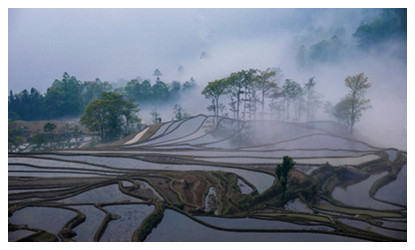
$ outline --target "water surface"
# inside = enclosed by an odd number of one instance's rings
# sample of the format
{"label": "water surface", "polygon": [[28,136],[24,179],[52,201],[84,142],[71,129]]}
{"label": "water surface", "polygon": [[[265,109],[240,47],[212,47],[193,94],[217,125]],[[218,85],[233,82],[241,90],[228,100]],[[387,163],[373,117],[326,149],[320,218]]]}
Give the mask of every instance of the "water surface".
{"label": "water surface", "polygon": [[107,227],[100,240],[100,241],[113,242],[123,242],[132,241],[133,234],[136,230],[141,224],[144,219],[154,210],[154,206],[144,205],[117,205],[115,206],[105,206],[104,208],[112,214],[121,216],[120,218],[115,220],[110,221]]}
{"label": "water surface", "polygon": [[152,242],[295,242],[312,242],[331,241],[335,242],[344,241],[361,241],[363,240],[334,235],[330,235],[313,233],[262,233],[240,232],[232,232],[213,229],[200,224],[192,220],[186,216],[172,210],[166,210],[162,222],[157,227],[153,229],[152,233],[147,237],[145,241]]}

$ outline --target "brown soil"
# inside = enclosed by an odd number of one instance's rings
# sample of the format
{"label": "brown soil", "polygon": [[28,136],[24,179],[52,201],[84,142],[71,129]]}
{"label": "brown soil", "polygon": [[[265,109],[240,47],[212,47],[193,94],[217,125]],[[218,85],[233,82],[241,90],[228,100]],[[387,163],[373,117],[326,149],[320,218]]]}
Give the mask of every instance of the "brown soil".
{"label": "brown soil", "polygon": [[24,133],[25,136],[29,137],[37,133],[45,133],[43,128],[46,123],[52,123],[56,125],[56,127],[52,132],[52,134],[60,134],[64,132],[65,130],[65,124],[68,124],[70,128],[76,125],[80,127],[82,130],[82,125],[81,127],[79,123],[79,119],[73,119],[71,120],[54,120],[32,121],[25,121],[21,120],[15,121],[17,129],[18,128],[19,128],[23,129]]}

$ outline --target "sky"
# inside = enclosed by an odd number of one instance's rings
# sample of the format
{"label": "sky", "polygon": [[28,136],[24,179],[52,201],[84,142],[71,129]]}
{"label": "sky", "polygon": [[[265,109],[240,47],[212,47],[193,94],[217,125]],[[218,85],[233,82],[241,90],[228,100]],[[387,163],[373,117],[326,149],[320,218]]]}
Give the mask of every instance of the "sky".
{"label": "sky", "polygon": [[[155,68],[161,69],[165,81],[188,79],[192,76],[203,85],[218,76],[225,75],[242,67],[270,67],[285,63],[284,56],[289,43],[299,40],[313,29],[329,29],[328,25],[344,23],[349,34],[360,23],[363,10],[358,9],[340,10],[330,9],[326,10],[322,9],[9,9],[8,26],[9,88],[18,93],[25,88],[34,87],[44,93],[55,79],[60,79],[65,71],[82,81],[98,79],[114,82],[121,78],[128,80],[138,76],[151,79]],[[176,72],[180,65],[185,71],[180,75]],[[345,24],[344,19],[350,20]],[[201,58],[204,51],[206,56]]]}
{"label": "sky", "polygon": [[[89,81],[98,78],[102,81],[116,82],[120,79],[129,80],[138,77],[154,81],[153,71],[157,68],[162,72],[161,80],[168,83],[174,80],[185,81],[193,77],[201,89],[209,82],[224,77],[239,70],[252,68],[261,69],[281,67],[284,76],[303,84],[313,75],[317,83],[317,90],[323,94],[325,100],[335,104],[348,92],[343,83],[345,78],[363,72],[373,84],[367,94],[375,108],[368,111],[356,127],[366,132],[383,133],[398,146],[406,149],[407,95],[407,61],[398,59],[393,55],[402,50],[402,44],[390,43],[379,53],[364,53],[350,48],[343,60],[337,63],[321,65],[307,71],[299,71],[294,60],[301,44],[309,47],[323,40],[328,40],[337,34],[349,48],[356,47],[356,40],[351,36],[362,21],[369,22],[379,15],[380,9],[300,9],[254,8],[232,9],[187,8],[163,9],[140,8],[116,9],[109,8],[103,9],[15,9],[9,8],[8,13],[8,89],[15,93],[34,87],[44,94],[56,79],[61,80],[64,71],[82,81]],[[207,113],[206,106],[210,103],[199,94],[190,96],[182,106],[192,114]],[[177,71],[181,65],[184,71]]]}

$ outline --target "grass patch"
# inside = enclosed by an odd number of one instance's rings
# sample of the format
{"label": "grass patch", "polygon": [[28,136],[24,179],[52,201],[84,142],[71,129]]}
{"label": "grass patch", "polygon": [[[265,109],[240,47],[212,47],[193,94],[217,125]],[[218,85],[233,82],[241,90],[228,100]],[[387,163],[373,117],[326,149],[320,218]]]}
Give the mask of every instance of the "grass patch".
{"label": "grass patch", "polygon": [[401,218],[405,217],[401,214],[396,212],[381,211],[366,209],[353,208],[336,206],[331,204],[327,202],[323,203],[322,203],[318,206],[316,206],[316,208],[327,211],[331,212],[335,212],[347,214],[352,215],[368,215],[375,218]]}
{"label": "grass patch", "polygon": [[164,211],[165,209],[164,205],[158,204],[157,205],[155,211],[151,214],[145,218],[145,219],[140,226],[135,232],[133,236],[133,241],[137,241],[141,242],[145,240],[147,236],[151,233],[152,229],[158,225],[161,222],[164,215]]}

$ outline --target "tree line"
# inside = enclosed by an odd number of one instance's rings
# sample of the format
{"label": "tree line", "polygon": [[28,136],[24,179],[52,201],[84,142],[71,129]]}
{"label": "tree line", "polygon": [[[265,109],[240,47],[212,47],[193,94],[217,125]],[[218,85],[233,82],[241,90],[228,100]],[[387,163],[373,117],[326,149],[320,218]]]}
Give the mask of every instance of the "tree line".
{"label": "tree line", "polygon": [[[297,51],[296,60],[296,65],[299,70],[307,70],[312,69],[314,65],[322,63],[334,63],[339,62],[345,58],[350,52],[349,50],[355,46],[360,49],[359,54],[373,51],[377,53],[381,53],[385,49],[384,46],[380,46],[382,43],[394,41],[407,41],[407,11],[405,8],[397,9],[391,9],[382,9],[379,16],[369,21],[363,20],[352,35],[352,39],[354,40],[355,44],[348,44],[347,42],[351,38],[346,36],[346,31],[344,27],[339,27],[331,31],[327,38],[317,42],[309,46],[301,45]],[[406,53],[394,53],[394,55],[406,60]]]}
{"label": "tree line", "polygon": [[[263,120],[266,115],[270,118],[282,120],[299,122],[304,120],[308,121],[313,120],[317,110],[321,105],[321,95],[315,91],[316,83],[313,76],[303,85],[291,79],[286,79],[282,86],[280,82],[283,76],[280,68],[273,69],[267,68],[266,70],[250,69],[231,73],[228,77],[209,82],[202,92],[205,98],[212,100],[207,109],[215,115],[223,115],[226,106],[220,102],[221,98],[229,100],[228,106],[228,110],[232,112],[233,118],[239,120],[254,120],[259,119]],[[268,102],[269,112],[266,109],[267,98]]]}
{"label": "tree line", "polygon": [[[232,112],[233,118],[239,120],[256,120],[259,114],[262,121],[266,113],[268,114],[268,118],[293,122],[297,122],[310,121],[314,120],[318,109],[322,107],[322,95],[316,91],[316,82],[314,77],[309,78],[307,82],[301,84],[291,79],[285,79],[285,83],[281,84],[281,80],[283,77],[281,68],[273,69],[269,68],[263,71],[256,69],[243,70],[231,73],[228,77],[223,78],[209,82],[202,92],[206,99],[211,100],[211,104],[206,108],[216,116],[223,115],[226,107],[220,100],[228,100],[228,110]],[[349,76],[345,78],[345,85],[350,92],[334,106],[329,103],[325,105],[326,111],[340,122],[348,126],[352,132],[355,123],[359,121],[364,111],[370,108],[370,100],[365,97],[366,91],[371,85],[363,72],[354,76]],[[265,107],[268,98],[268,105],[270,111],[266,112]]]}
{"label": "tree line", "polygon": [[[47,107],[49,114],[59,115],[55,112],[61,111],[60,116],[78,115],[82,112],[80,123],[92,133],[99,136],[101,142],[112,141],[141,129],[143,125],[137,114],[139,110],[137,100],[132,97],[134,91],[129,91],[127,87],[137,85],[147,85],[146,81],[131,80],[126,87],[113,90],[109,83],[100,81],[80,83],[76,78],[65,73],[61,82],[56,80],[44,96],[32,88],[30,92],[24,91],[17,96],[10,94],[9,99],[9,149],[16,149],[24,140],[22,132],[15,128],[11,116],[27,115],[28,120],[38,118],[39,110],[46,109],[46,105],[57,105]],[[321,95],[317,93],[315,89],[316,83],[313,76],[302,85],[291,79],[286,79],[283,85],[278,84],[282,76],[282,70],[269,68],[263,71],[255,69],[243,70],[232,73],[227,77],[209,82],[201,93],[213,103],[207,107],[216,116],[222,115],[226,106],[218,100],[226,95],[228,102],[228,110],[232,112],[234,119],[241,120],[255,120],[260,114],[260,119],[264,120],[266,98],[268,100],[269,108],[268,117],[293,122],[310,121],[314,119],[317,110],[321,105]],[[326,109],[339,121],[349,126],[351,131],[362,115],[363,111],[371,107],[370,100],[365,97],[367,89],[371,86],[364,74],[360,73],[354,76],[348,76],[345,80],[345,86],[349,89],[349,93],[334,106],[326,105]],[[30,139],[32,144],[36,144],[38,149],[55,137],[51,132],[55,127],[51,124],[44,128],[44,133],[38,133]],[[175,119],[179,120],[189,116],[180,105],[175,104],[174,109]],[[152,110],[153,122],[161,122],[161,118],[156,109]],[[74,128],[74,136],[79,137],[79,128]],[[157,83],[150,87],[163,85],[157,77]],[[71,138],[68,136],[66,144],[71,145]],[[24,112],[19,114],[15,111],[23,108]],[[60,138],[58,143],[65,142],[65,138]]]}
{"label": "tree line", "polygon": [[47,90],[45,94],[41,94],[37,89],[24,90],[17,94],[10,90],[8,101],[8,117],[14,120],[25,120],[29,121],[36,120],[41,120],[58,119],[66,117],[78,117],[82,115],[87,105],[94,100],[100,97],[102,93],[113,92],[123,96],[128,100],[142,104],[153,104],[162,105],[179,99],[182,94],[196,87],[196,83],[193,78],[183,83],[176,81],[169,83],[162,82],[158,76],[155,83],[151,84],[150,80],[140,81],[139,78],[128,81],[124,87],[114,88],[112,84],[106,81],[101,81],[98,77],[93,81],[87,81],[81,82],[75,76],[71,76],[65,72],[61,80],[55,80]]}

